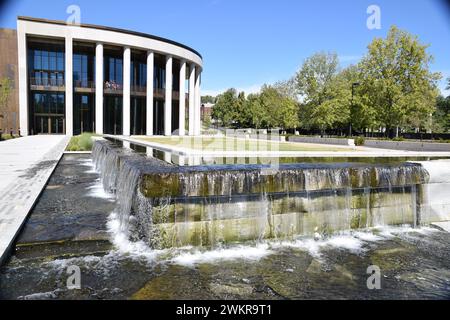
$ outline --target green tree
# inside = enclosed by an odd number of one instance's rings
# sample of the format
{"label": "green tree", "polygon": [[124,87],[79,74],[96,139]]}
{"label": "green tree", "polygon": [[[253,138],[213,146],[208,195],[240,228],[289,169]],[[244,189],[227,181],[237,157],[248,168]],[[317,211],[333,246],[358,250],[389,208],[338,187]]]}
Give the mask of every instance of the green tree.
{"label": "green tree", "polygon": [[335,105],[336,121],[334,126],[347,129],[351,125],[353,130],[363,131],[368,128],[372,128],[376,123],[375,118],[375,110],[368,97],[367,93],[361,85],[362,79],[360,65],[351,65],[340,72],[332,83],[332,94]]}
{"label": "green tree", "polygon": [[433,132],[449,132],[450,130],[450,96],[449,96],[445,98],[441,95],[437,98],[436,106],[436,110],[434,114],[433,115]]}
{"label": "green tree", "polygon": [[279,93],[286,97],[288,97],[294,100],[298,99],[297,98],[297,91],[295,77],[292,78],[288,80],[276,82],[273,86]]}
{"label": "green tree", "polygon": [[409,125],[416,126],[425,126],[429,121],[429,115],[434,111],[436,99],[438,95],[437,82],[440,78],[440,74],[431,72],[428,68],[433,59],[427,52],[427,46],[420,43],[418,38],[393,26],[389,31],[386,39],[376,38],[368,47],[368,52],[361,62],[361,69],[363,78],[362,83],[364,92],[369,95],[370,103],[374,108],[378,122],[385,127],[392,137],[395,127],[401,127]]}
{"label": "green tree", "polygon": [[295,128],[299,125],[298,116],[298,106],[295,100],[286,96],[281,93],[273,86],[264,85],[261,90],[260,98],[260,102],[266,116],[267,126],[271,128],[291,129]]}
{"label": "green tree", "polygon": [[265,110],[261,100],[261,94],[250,94],[247,98],[245,112],[245,116],[248,120],[249,126],[258,129],[265,127],[267,127],[268,121],[268,115],[267,110]]}
{"label": "green tree", "polygon": [[240,92],[237,97],[235,107],[236,108],[235,113],[235,120],[237,124],[237,126],[241,128],[248,127],[250,126],[250,122],[247,116],[246,109],[246,99],[245,92]]}
{"label": "green tree", "polygon": [[317,53],[306,59],[302,66],[296,75],[295,80],[297,91],[302,100],[302,104],[300,108],[300,120],[302,127],[309,129],[314,128],[318,128],[323,131],[328,128],[332,127],[340,115],[334,111],[339,102],[337,100],[331,101],[337,94],[332,92],[338,84],[335,82],[338,71],[339,63],[337,53],[321,53]]}
{"label": "green tree", "polygon": [[204,103],[209,103],[214,104],[216,101],[216,97],[209,95],[205,95],[207,96],[203,96],[201,97],[201,101],[202,105]]}
{"label": "green tree", "polygon": [[221,94],[217,97],[217,101],[212,110],[212,118],[219,121],[223,127],[228,127],[235,123],[237,116],[237,102],[238,98],[236,89],[232,88]]}

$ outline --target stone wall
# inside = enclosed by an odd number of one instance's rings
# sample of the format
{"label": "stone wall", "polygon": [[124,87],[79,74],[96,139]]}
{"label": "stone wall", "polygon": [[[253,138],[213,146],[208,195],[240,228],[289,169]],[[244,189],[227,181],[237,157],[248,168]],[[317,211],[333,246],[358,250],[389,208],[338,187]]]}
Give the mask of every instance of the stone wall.
{"label": "stone wall", "polygon": [[6,112],[0,112],[3,117],[0,117],[0,131],[9,133],[11,129],[16,135],[19,130],[19,106],[18,99],[19,101],[18,82],[18,66],[17,43],[17,34],[16,30],[8,29],[0,29],[0,78],[9,77],[12,81],[12,90],[7,103]]}
{"label": "stone wall", "polygon": [[439,152],[446,152],[450,151],[450,143],[437,143],[423,142],[401,141],[396,141],[374,140],[366,140],[364,146],[369,147],[386,149],[390,149],[412,151],[416,151]]}
{"label": "stone wall", "polygon": [[355,145],[354,141],[355,140],[351,139],[327,138],[315,137],[292,136],[288,138],[288,141],[292,142],[309,143],[322,144],[337,145],[341,145],[354,147]]}

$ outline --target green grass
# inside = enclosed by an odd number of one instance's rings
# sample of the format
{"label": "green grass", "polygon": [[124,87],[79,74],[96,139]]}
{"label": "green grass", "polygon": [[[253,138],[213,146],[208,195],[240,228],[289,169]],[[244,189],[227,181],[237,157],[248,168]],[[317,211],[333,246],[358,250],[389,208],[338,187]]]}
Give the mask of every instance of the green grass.
{"label": "green grass", "polygon": [[218,137],[203,137],[199,138],[189,137],[136,137],[140,140],[173,146],[191,149],[207,151],[290,151],[353,151],[349,148],[345,148],[325,146],[321,146],[302,143],[279,142],[275,142],[264,140],[248,140],[232,138]]}
{"label": "green grass", "polygon": [[83,134],[76,136],[72,137],[66,149],[66,151],[91,151],[92,149],[93,143],[93,139],[91,138],[95,135],[92,133],[83,133]]}

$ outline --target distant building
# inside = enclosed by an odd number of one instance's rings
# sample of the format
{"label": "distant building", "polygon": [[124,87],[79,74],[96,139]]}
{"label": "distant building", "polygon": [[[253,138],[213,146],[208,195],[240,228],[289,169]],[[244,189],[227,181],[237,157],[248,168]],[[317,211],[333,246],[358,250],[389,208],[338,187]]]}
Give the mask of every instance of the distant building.
{"label": "distant building", "polygon": [[211,118],[212,112],[212,110],[215,104],[211,103],[203,103],[201,106],[201,120],[204,121],[206,117]]}

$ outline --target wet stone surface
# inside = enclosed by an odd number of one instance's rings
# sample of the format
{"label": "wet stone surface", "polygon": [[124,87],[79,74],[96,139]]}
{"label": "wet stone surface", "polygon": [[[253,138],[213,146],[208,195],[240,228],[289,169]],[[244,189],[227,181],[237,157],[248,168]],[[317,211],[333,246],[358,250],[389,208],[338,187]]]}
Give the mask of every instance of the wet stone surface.
{"label": "wet stone surface", "polygon": [[[99,176],[93,169],[89,155],[66,155],[60,163],[32,213],[18,241],[14,255],[0,270],[0,299],[416,299],[450,299],[450,234],[436,229],[426,228],[389,227],[336,235],[317,241],[310,238],[301,238],[290,241],[273,240],[259,243],[248,243],[231,246],[199,249],[181,248],[155,251],[130,243],[128,252],[113,245],[113,239],[107,228],[108,217],[117,204],[103,192],[98,180]],[[381,270],[381,290],[367,289],[367,267],[377,265]],[[78,266],[81,271],[81,290],[68,290],[67,283],[69,266]]]}
{"label": "wet stone surface", "polygon": [[58,166],[32,212],[17,242],[18,246],[39,242],[51,242],[69,240],[75,241],[94,240],[107,240],[106,227],[106,221],[109,214],[115,207],[114,199],[110,196],[109,200],[103,192],[98,173],[95,172],[89,155],[65,155]]}

